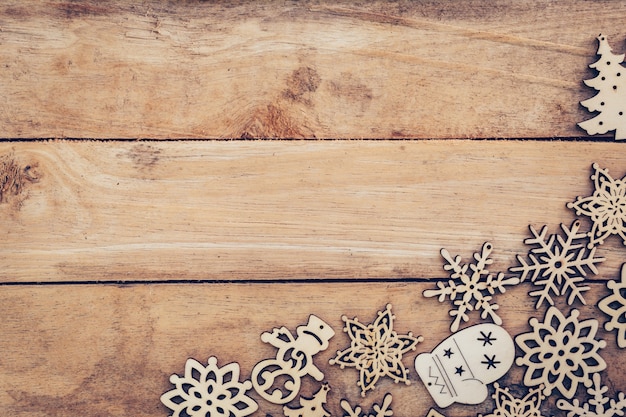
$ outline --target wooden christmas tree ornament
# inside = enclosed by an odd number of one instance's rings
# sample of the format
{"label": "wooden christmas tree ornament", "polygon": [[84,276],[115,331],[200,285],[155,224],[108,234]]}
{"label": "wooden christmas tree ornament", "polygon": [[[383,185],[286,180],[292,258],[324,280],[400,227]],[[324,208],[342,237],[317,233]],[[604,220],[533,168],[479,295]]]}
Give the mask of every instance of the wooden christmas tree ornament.
{"label": "wooden christmas tree ornament", "polygon": [[626,348],[626,264],[623,264],[621,270],[621,279],[619,283],[611,279],[607,284],[608,289],[612,291],[610,295],[600,300],[598,304],[599,309],[610,317],[610,321],[606,322],[604,326],[607,331],[617,330],[617,344],[621,349]]}
{"label": "wooden christmas tree ornament", "polygon": [[382,377],[389,377],[397,383],[401,381],[409,385],[408,372],[402,362],[402,355],[410,350],[415,350],[417,344],[423,340],[422,336],[414,337],[410,331],[407,335],[398,335],[393,329],[393,322],[395,317],[391,312],[391,304],[388,304],[385,310],[380,312],[373,323],[366,325],[360,323],[357,318],[349,319],[345,316],[341,317],[345,324],[344,330],[352,340],[350,346],[342,351],[338,351],[337,356],[329,360],[330,365],[337,364],[343,369],[347,367],[354,367],[359,370],[360,376],[357,384],[361,389],[361,395],[365,396],[367,391],[375,388],[376,382]]}
{"label": "wooden christmas tree ornament", "polygon": [[353,408],[346,399],[340,401],[340,405],[344,411],[344,417],[390,417],[394,414],[390,407],[391,405],[392,395],[388,393],[383,397],[383,401],[380,405],[376,404],[373,404],[372,411],[367,415],[361,412],[362,409],[359,405]]}
{"label": "wooden christmas tree ornament", "polygon": [[284,406],[283,410],[285,417],[330,417],[331,414],[325,409],[324,404],[326,404],[327,398],[327,394],[330,389],[329,385],[325,382],[316,393],[314,393],[312,398],[299,397],[299,406],[295,407]]}
{"label": "wooden christmas tree ornament", "polygon": [[599,43],[597,53],[600,58],[588,66],[598,72],[596,77],[583,81],[586,85],[598,91],[597,95],[580,103],[591,112],[600,112],[595,117],[577,124],[590,135],[603,134],[615,130],[615,140],[626,140],[626,68],[621,65],[624,60],[624,54],[616,55],[612,53],[606,36],[600,34],[597,38]]}
{"label": "wooden christmas tree ornament", "polygon": [[528,387],[544,385],[543,394],[547,396],[551,395],[554,390],[558,391],[566,398],[571,399],[575,394],[580,383],[589,386],[591,375],[606,369],[606,362],[599,356],[599,350],[607,346],[605,341],[595,339],[598,328],[598,321],[594,319],[578,321],[579,311],[574,308],[567,318],[555,307],[551,306],[546,312],[543,323],[533,317],[529,321],[532,331],[518,335],[514,340],[524,354],[516,359],[516,364],[527,368],[524,375],[524,384]]}
{"label": "wooden christmas tree ornament", "polygon": [[531,226],[529,227],[533,237],[525,239],[524,243],[532,247],[528,253],[528,260],[517,254],[518,266],[510,268],[511,272],[520,273],[520,281],[524,282],[527,278],[535,285],[542,288],[529,292],[529,295],[539,297],[535,307],[539,308],[545,301],[551,305],[555,305],[551,295],[558,296],[569,294],[567,302],[570,306],[577,300],[586,305],[582,292],[588,291],[590,287],[577,285],[583,282],[588,272],[597,273],[596,264],[606,260],[595,256],[595,247],[586,248],[587,238],[587,233],[579,233],[580,221],[576,219],[569,228],[561,223],[561,228],[565,236],[551,234],[548,238],[547,226],[544,226],[539,233]]}
{"label": "wooden christmas tree ornament", "polygon": [[488,397],[488,384],[494,382],[505,374],[513,364],[515,353],[514,343],[510,335],[500,326],[488,323],[471,326],[453,334],[442,342],[430,353],[423,353],[418,355],[415,360],[415,368],[420,378],[439,407],[444,408],[456,402],[462,404],[480,404]]}
{"label": "wooden christmas tree ornament", "polygon": [[[457,332],[461,321],[465,322],[469,321],[468,311],[477,310],[482,310],[481,318],[489,318],[498,325],[502,324],[502,319],[495,313],[499,306],[491,301],[495,292],[503,293],[506,291],[505,286],[519,284],[519,278],[505,278],[503,273],[498,273],[495,277],[486,269],[493,261],[489,258],[492,248],[492,244],[487,242],[483,244],[481,252],[474,254],[475,263],[467,264],[462,264],[460,256],[452,257],[447,250],[441,249],[441,255],[448,263],[443,267],[447,271],[451,271],[450,279],[447,283],[437,282],[437,290],[425,290],[422,294],[426,297],[433,297],[438,296],[438,301],[443,302],[447,296],[457,308],[450,311],[450,316],[455,317],[450,328],[450,332]],[[471,273],[467,272],[469,267]]]}
{"label": "wooden christmas tree ornament", "polygon": [[318,317],[310,315],[307,325],[298,326],[296,338],[286,327],[276,328],[269,332],[264,332],[261,336],[262,342],[270,344],[278,349],[277,353],[275,358],[266,359],[256,364],[252,372],[252,384],[257,393],[266,400],[276,404],[286,404],[297,396],[300,389],[302,376],[309,375],[318,381],[323,381],[324,375],[314,364],[312,356],[327,348],[330,340],[335,334],[334,330]]}
{"label": "wooden christmas tree ornament", "polygon": [[583,215],[589,217],[593,224],[592,229],[588,232],[589,240],[588,247],[590,248],[603,243],[606,238],[612,235],[619,235],[622,239],[624,245],[626,245],[626,177],[619,179],[615,179],[610,176],[607,169],[601,169],[595,162],[592,166],[594,172],[591,176],[595,189],[591,196],[583,197],[578,196],[574,202],[567,203],[567,207],[574,210],[578,216]]}
{"label": "wooden christmas tree ornament", "polygon": [[186,362],[184,376],[172,375],[169,380],[175,385],[174,389],[165,393],[161,397],[161,402],[172,411],[171,417],[244,417],[250,415],[258,409],[258,404],[245,394],[252,386],[250,381],[239,382],[240,369],[238,363],[230,363],[219,369],[215,356],[208,359],[208,366],[204,366],[195,360],[190,358]]}

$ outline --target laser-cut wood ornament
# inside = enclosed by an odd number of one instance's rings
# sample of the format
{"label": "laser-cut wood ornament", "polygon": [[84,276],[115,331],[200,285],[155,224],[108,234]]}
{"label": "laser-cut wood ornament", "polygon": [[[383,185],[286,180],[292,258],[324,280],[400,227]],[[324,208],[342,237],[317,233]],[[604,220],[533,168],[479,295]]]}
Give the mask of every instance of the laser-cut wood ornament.
{"label": "laser-cut wood ornament", "polygon": [[373,404],[372,409],[369,414],[362,413],[362,408],[359,406],[352,408],[348,401],[344,399],[340,401],[340,405],[344,412],[343,417],[390,417],[393,415],[393,411],[391,409],[392,395],[389,393],[386,393],[381,404]]}
{"label": "laser-cut wood ornament", "polygon": [[397,383],[401,381],[409,386],[408,371],[402,363],[402,355],[411,350],[415,350],[417,344],[423,340],[422,336],[414,337],[410,331],[407,335],[398,335],[393,329],[393,322],[395,317],[391,312],[391,304],[387,304],[386,309],[378,312],[377,317],[373,323],[366,325],[360,323],[357,318],[349,319],[345,316],[341,317],[345,324],[344,330],[352,340],[350,346],[344,350],[338,351],[336,356],[328,361],[332,365],[337,364],[343,369],[347,367],[355,367],[359,372],[359,379],[356,384],[361,388],[361,395],[365,396],[366,392],[375,388],[375,384],[382,377],[389,377]]}
{"label": "laser-cut wood ornament", "polygon": [[172,411],[171,417],[190,416],[188,417],[244,417],[250,415],[258,409],[257,403],[245,393],[253,387],[250,381],[239,382],[240,370],[238,363],[231,363],[219,368],[215,357],[210,357],[206,367],[197,361],[191,358],[186,361],[184,376],[171,375],[170,380],[176,387],[160,396],[161,402]]}
{"label": "laser-cut wood ornament", "polygon": [[590,177],[594,184],[594,191],[591,196],[583,197],[578,196],[574,202],[567,203],[568,208],[575,210],[577,216],[583,215],[589,217],[593,223],[592,228],[588,233],[589,240],[588,247],[590,248],[603,243],[606,238],[612,235],[619,235],[622,239],[624,245],[626,245],[626,176],[621,179],[614,179],[609,174],[607,169],[601,169],[596,162],[592,166],[594,172]]}
{"label": "laser-cut wood ornament", "polygon": [[571,306],[576,300],[586,305],[583,295],[591,287],[578,285],[584,281],[588,272],[597,274],[596,264],[602,262],[605,258],[595,257],[595,247],[587,248],[587,233],[579,233],[580,221],[576,219],[569,228],[563,224],[560,225],[565,237],[555,234],[547,236],[548,230],[546,225],[538,233],[532,226],[528,226],[533,237],[525,239],[524,244],[532,246],[527,255],[528,260],[518,254],[516,257],[519,265],[511,268],[511,272],[519,273],[521,283],[528,279],[536,286],[542,288],[529,292],[530,296],[539,297],[535,306],[536,310],[545,302],[554,306],[553,296],[562,296],[568,294],[567,303]]}
{"label": "laser-cut wood ornament", "polygon": [[328,347],[329,341],[335,333],[331,327],[315,315],[311,315],[306,325],[299,326],[296,330],[296,337],[285,327],[275,328],[270,332],[264,332],[261,336],[262,342],[270,344],[278,349],[276,357],[263,360],[256,364],[252,372],[251,382],[256,392],[264,399],[275,404],[286,404],[292,400],[298,395],[301,385],[301,380],[304,376],[309,375],[319,382],[325,378],[321,370],[314,365],[313,356]]}
{"label": "laser-cut wood ornament", "polygon": [[599,324],[596,319],[578,320],[580,312],[574,308],[566,318],[556,307],[551,305],[546,312],[542,323],[534,317],[529,320],[532,331],[515,336],[515,343],[524,353],[516,359],[516,365],[526,367],[523,381],[528,388],[544,384],[543,394],[547,396],[551,395],[553,391],[557,391],[566,398],[571,399],[575,394],[579,384],[589,385],[593,374],[606,369],[606,363],[598,351],[606,347],[606,341],[595,339]]}
{"label": "laser-cut wood ornament", "polygon": [[[519,283],[519,278],[505,278],[504,273],[498,273],[495,277],[486,269],[493,261],[488,257],[492,251],[492,244],[486,241],[483,245],[480,253],[474,253],[475,262],[470,264],[462,264],[460,256],[452,257],[446,249],[441,249],[441,255],[447,262],[443,269],[451,272],[450,279],[447,283],[437,282],[437,290],[425,290],[422,294],[426,297],[433,297],[438,296],[438,301],[443,302],[447,296],[456,308],[449,312],[454,319],[450,327],[450,332],[456,332],[461,322],[469,321],[468,311],[481,310],[481,318],[485,319],[488,317],[495,323],[499,325],[503,322],[496,312],[499,306],[491,301],[495,292],[503,293],[506,291],[505,286],[515,285]],[[472,273],[468,275],[468,266]]]}
{"label": "laser-cut wood ornament", "polygon": [[616,338],[619,348],[626,348],[626,263],[621,266],[621,279],[619,283],[613,280],[608,281],[607,288],[613,292],[609,295],[598,302],[598,308],[610,317],[610,321],[606,322],[604,325],[605,330],[610,331],[617,330]]}
{"label": "laser-cut wood ornament", "polygon": [[454,403],[467,404],[480,404],[488,398],[488,385],[506,374],[512,365],[515,357],[515,349],[513,340],[506,330],[499,326],[491,323],[483,323],[466,328],[451,335],[443,341],[429,353],[423,353],[418,355],[415,360],[415,366],[417,373],[438,406],[444,408]]}
{"label": "laser-cut wood ornament", "polygon": [[599,92],[594,96],[579,103],[591,112],[600,112],[594,117],[577,124],[590,135],[603,134],[615,130],[615,140],[626,140],[626,67],[622,66],[625,54],[613,54],[606,36],[600,34],[597,38],[599,43],[597,53],[600,57],[597,61],[589,65],[590,68],[595,69],[598,73],[596,77],[583,81],[588,86]]}
{"label": "laser-cut wood ornament", "polygon": [[299,402],[300,405],[295,407],[283,406],[283,412],[286,417],[329,417],[332,415],[325,409],[324,405],[327,401],[327,395],[330,390],[330,386],[326,383],[324,383],[317,392],[315,392],[311,398],[300,397]]}
{"label": "laser-cut wood ornament", "polygon": [[517,398],[512,395],[508,387],[503,388],[496,382],[494,385],[495,391],[492,397],[495,401],[495,408],[491,413],[485,416],[481,414],[477,417],[543,417],[540,408],[542,402],[545,397],[542,392],[544,390],[542,385],[534,389],[530,389],[526,395],[521,398]]}
{"label": "laser-cut wood ornament", "polygon": [[601,385],[601,378],[599,372],[593,375],[591,386],[587,387],[587,392],[592,398],[582,405],[578,399],[573,399],[571,403],[565,400],[561,399],[557,401],[557,407],[562,410],[568,411],[567,417],[609,417],[624,416],[626,409],[626,397],[621,391],[617,395],[617,400],[604,397],[609,388]]}
{"label": "laser-cut wood ornament", "polygon": [[436,410],[432,408],[431,408],[427,414],[426,417],[445,417],[443,414]]}

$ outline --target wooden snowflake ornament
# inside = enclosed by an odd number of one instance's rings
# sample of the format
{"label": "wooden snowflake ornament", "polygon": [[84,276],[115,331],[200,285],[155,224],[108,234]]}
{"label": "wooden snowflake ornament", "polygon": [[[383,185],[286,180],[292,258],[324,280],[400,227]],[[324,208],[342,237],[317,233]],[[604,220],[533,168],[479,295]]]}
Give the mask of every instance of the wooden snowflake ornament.
{"label": "wooden snowflake ornament", "polygon": [[520,281],[524,282],[527,278],[535,285],[542,288],[529,292],[529,295],[539,297],[535,307],[539,308],[544,301],[554,306],[552,295],[557,296],[568,295],[567,302],[570,306],[577,300],[586,305],[583,295],[590,287],[578,285],[585,280],[588,271],[597,274],[596,264],[606,260],[595,256],[595,246],[589,249],[585,248],[587,234],[579,232],[581,222],[576,219],[569,228],[561,223],[561,228],[565,235],[548,235],[546,225],[538,232],[531,226],[529,227],[533,237],[525,239],[524,243],[532,247],[528,253],[528,260],[517,254],[517,258],[519,265],[511,268],[511,272],[520,273]]}
{"label": "wooden snowflake ornament", "polygon": [[510,335],[500,326],[488,323],[471,326],[453,334],[442,342],[430,353],[423,353],[418,355],[415,360],[415,368],[420,378],[439,407],[444,408],[456,402],[462,404],[479,404],[488,398],[488,384],[494,382],[505,374],[513,364],[515,353],[514,343]]}
{"label": "wooden snowflake ornament", "polygon": [[393,322],[395,317],[391,312],[391,304],[387,304],[385,311],[378,312],[376,320],[372,323],[367,325],[361,324],[357,318],[349,319],[345,316],[341,317],[345,324],[344,330],[351,339],[350,346],[344,350],[338,351],[336,357],[330,359],[329,363],[338,365],[343,369],[347,367],[354,367],[358,370],[360,375],[357,384],[361,389],[361,395],[365,396],[366,392],[375,388],[375,384],[382,377],[389,377],[396,383],[402,381],[409,386],[408,371],[402,363],[402,355],[411,350],[415,350],[417,344],[423,340],[422,336],[414,337],[410,331],[407,335],[398,335],[393,329]]}
{"label": "wooden snowflake ornament", "polygon": [[261,335],[261,340],[277,348],[276,358],[266,359],[256,364],[252,372],[252,384],[257,393],[266,400],[276,404],[285,404],[294,399],[300,390],[302,376],[309,375],[318,381],[323,381],[324,375],[314,364],[312,356],[328,348],[329,340],[335,333],[333,329],[318,317],[311,315],[307,324],[297,328],[297,338],[285,327],[276,328],[271,332],[266,332]]}
{"label": "wooden snowflake ornament", "polygon": [[611,279],[607,284],[608,289],[612,291],[612,294],[600,300],[598,304],[599,309],[610,317],[610,321],[606,322],[604,326],[607,331],[617,330],[617,344],[621,349],[626,348],[626,264],[623,264],[621,270],[621,281],[617,282]]}
{"label": "wooden snowflake ornament", "polygon": [[352,407],[347,400],[341,400],[340,405],[344,411],[343,417],[390,417],[394,414],[390,407],[392,399],[392,395],[388,393],[384,395],[383,401],[380,405],[376,404],[373,405],[373,410],[368,414],[362,413],[361,410],[362,410],[360,406]]}
{"label": "wooden snowflake ornament", "polygon": [[327,400],[327,394],[330,389],[329,384],[323,384],[318,391],[314,393],[312,398],[300,397],[299,406],[295,407],[284,406],[283,410],[285,417],[329,417],[332,415],[323,407]]}
{"label": "wooden snowflake ornament", "polygon": [[[542,385],[534,389],[530,389],[528,393],[522,398],[517,398],[512,395],[508,387],[501,388],[497,382],[494,384],[495,392],[492,396],[495,401],[496,406],[492,413],[484,417],[539,417],[543,417],[540,410],[541,403],[545,397],[542,393],[543,387]],[[479,417],[483,417],[482,414],[479,414]]]}
{"label": "wooden snowflake ornament", "polygon": [[482,310],[481,318],[489,318],[498,325],[502,324],[502,319],[495,313],[499,306],[491,301],[496,292],[502,293],[506,291],[505,286],[514,285],[521,281],[517,278],[505,278],[504,273],[498,273],[495,277],[486,269],[493,261],[489,258],[492,248],[491,243],[485,242],[482,247],[481,252],[474,254],[475,263],[467,264],[462,264],[460,256],[452,257],[446,249],[441,249],[441,255],[447,262],[443,269],[451,272],[448,283],[438,282],[436,290],[425,290],[422,294],[426,297],[433,297],[438,296],[438,301],[443,302],[447,296],[457,309],[450,310],[450,316],[454,317],[450,328],[450,332],[456,332],[461,322],[469,321],[468,311],[477,310]]}
{"label": "wooden snowflake ornament", "polygon": [[516,359],[517,366],[525,366],[524,384],[528,387],[544,385],[543,394],[549,396],[555,390],[570,400],[575,394],[579,384],[589,385],[591,375],[606,369],[606,362],[599,356],[599,350],[606,347],[606,341],[595,339],[598,328],[598,321],[594,319],[578,321],[579,311],[574,308],[567,318],[555,307],[551,306],[546,312],[543,322],[531,317],[529,321],[533,331],[517,335],[515,341],[524,354]]}
{"label": "wooden snowflake ornament", "polygon": [[230,363],[221,368],[217,366],[217,360],[214,356],[208,359],[208,366],[204,366],[195,360],[190,358],[186,362],[184,376],[173,375],[169,378],[175,388],[161,395],[161,402],[173,412],[170,417],[244,417],[250,415],[258,409],[258,404],[245,394],[252,386],[250,381],[239,382],[240,369],[238,363]]}
{"label": "wooden snowflake ornament", "polygon": [[625,54],[616,55],[612,53],[606,36],[600,34],[597,38],[599,43],[597,53],[601,57],[589,67],[599,72],[595,78],[583,81],[586,85],[595,89],[599,93],[591,98],[581,102],[582,106],[593,112],[600,112],[595,117],[577,124],[590,135],[603,134],[615,130],[615,140],[626,140],[626,68],[622,65]]}
{"label": "wooden snowflake ornament", "polygon": [[609,417],[624,416],[626,409],[626,396],[620,392],[617,395],[617,400],[608,398],[604,396],[608,389],[607,387],[601,385],[601,381],[600,374],[597,373],[593,375],[593,384],[587,388],[587,393],[593,397],[586,403],[581,405],[579,399],[574,399],[571,403],[562,399],[557,402],[557,407],[562,410],[568,411],[567,417]]}
{"label": "wooden snowflake ornament", "polygon": [[589,240],[588,247],[590,248],[603,243],[606,238],[612,235],[619,235],[626,246],[626,177],[619,179],[615,179],[610,176],[607,169],[601,169],[595,162],[592,166],[594,172],[591,176],[595,189],[591,196],[583,197],[577,197],[575,201],[567,204],[567,207],[574,210],[578,216],[583,215],[589,217],[593,224],[591,231],[588,232]]}

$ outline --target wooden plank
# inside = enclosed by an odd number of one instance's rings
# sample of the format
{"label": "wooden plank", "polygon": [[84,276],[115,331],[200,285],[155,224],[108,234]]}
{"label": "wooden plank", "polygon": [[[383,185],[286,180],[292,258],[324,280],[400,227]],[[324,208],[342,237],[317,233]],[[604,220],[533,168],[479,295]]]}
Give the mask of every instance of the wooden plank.
{"label": "wooden plank", "polygon": [[[249,378],[254,364],[275,354],[275,349],[261,342],[260,333],[283,325],[292,330],[306,322],[310,314],[316,314],[335,329],[329,348],[313,358],[332,387],[327,405],[333,416],[342,416],[339,400],[346,397],[352,404],[361,403],[366,411],[373,402],[380,403],[385,392],[392,392],[392,407],[396,416],[424,416],[434,403],[413,370],[409,374],[411,384],[407,386],[384,379],[362,400],[356,383],[358,371],[328,365],[329,358],[349,344],[349,338],[342,331],[342,314],[369,324],[389,301],[396,316],[394,328],[400,334],[411,332],[425,337],[416,350],[405,355],[403,363],[410,368],[416,354],[429,351],[449,334],[448,306],[422,297],[421,292],[432,285],[422,283],[324,284],[230,284],[104,286],[100,285],[4,286],[0,292],[3,318],[0,322],[0,406],[7,415],[32,416],[49,415],[58,416],[166,416],[168,411],[159,403],[159,396],[171,388],[168,378],[173,373],[182,374],[188,356],[203,362],[215,355],[220,366],[235,361],[241,365],[241,378]],[[529,331],[528,317],[543,317],[543,312],[537,312],[525,294],[528,288],[521,286],[499,296],[504,327],[513,335]],[[608,346],[600,352],[609,365],[603,381],[615,391],[626,390],[626,366],[616,345],[614,333],[606,334],[601,328],[597,338],[606,340]],[[581,319],[596,317],[602,323],[606,320],[592,305],[607,292],[603,285],[595,284],[590,292],[590,305],[581,308]],[[444,411],[450,417],[489,412],[494,403],[490,400],[479,406],[451,406]],[[261,406],[254,416],[282,416],[281,409],[252,394]],[[515,365],[501,382],[505,384],[520,384],[523,369]],[[308,376],[302,392],[309,395],[316,387]],[[542,415],[560,415],[552,409]],[[480,320],[472,314],[470,325]],[[555,395],[546,404],[557,400]]]}
{"label": "wooden plank", "polygon": [[589,117],[578,103],[594,94],[580,82],[592,75],[587,65],[595,60],[596,36],[601,30],[609,37],[616,52],[623,51],[623,1],[517,2],[504,1],[362,2],[311,1],[260,3],[146,1],[134,6],[124,1],[58,1],[10,0],[0,6],[0,69],[0,130],[6,138],[74,137],[79,138],[398,138],[569,137],[584,134],[575,124]]}
{"label": "wooden plank", "polygon": [[[515,264],[515,255],[529,252],[523,240],[529,236],[528,226],[548,226],[551,233],[557,233],[559,224],[570,225],[576,216],[565,204],[593,192],[591,163],[597,162],[616,178],[626,175],[623,148],[620,143],[444,140],[440,141],[234,142],[104,142],[65,141],[0,143],[4,171],[0,176],[14,180],[0,202],[0,237],[0,280],[4,282],[122,280],[199,280],[433,278],[446,276],[439,251],[443,248],[468,260],[488,240],[494,245],[492,271],[505,271]],[[612,236],[597,251],[608,260],[599,266],[598,279],[616,278],[623,258],[622,240]],[[582,218],[584,228],[591,227],[587,219]]]}

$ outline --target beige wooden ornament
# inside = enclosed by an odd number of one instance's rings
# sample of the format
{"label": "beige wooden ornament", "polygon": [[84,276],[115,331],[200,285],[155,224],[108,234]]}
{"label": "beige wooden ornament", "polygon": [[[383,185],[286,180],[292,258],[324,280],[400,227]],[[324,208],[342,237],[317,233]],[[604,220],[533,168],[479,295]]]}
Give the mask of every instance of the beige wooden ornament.
{"label": "beige wooden ornament", "polygon": [[337,356],[331,359],[328,363],[338,365],[343,369],[347,367],[355,367],[359,372],[359,379],[356,384],[361,388],[361,395],[365,396],[366,392],[375,388],[375,384],[382,377],[389,377],[396,383],[403,382],[409,386],[408,371],[402,362],[402,355],[411,350],[415,350],[417,344],[423,340],[422,336],[414,337],[410,331],[407,335],[398,335],[393,329],[393,322],[395,317],[391,312],[391,304],[387,304],[386,309],[378,312],[377,317],[373,323],[366,325],[360,323],[357,318],[349,319],[345,316],[341,317],[345,324],[344,330],[350,338],[351,342],[349,347],[337,352]]}
{"label": "beige wooden ornament", "polygon": [[499,326],[491,323],[483,323],[466,328],[451,335],[443,341],[429,353],[423,353],[418,355],[415,360],[415,369],[428,391],[439,407],[444,408],[454,403],[467,404],[478,404],[486,400],[488,396],[488,385],[506,374],[514,362],[515,350],[513,340],[506,330]]}
{"label": "beige wooden ornament", "polygon": [[392,396],[389,392],[383,398],[382,404],[373,404],[372,411],[368,414],[362,413],[362,408],[359,406],[352,408],[348,401],[344,399],[340,401],[340,405],[344,411],[344,417],[390,417],[394,414],[390,407],[391,406]]}
{"label": "beige wooden ornament", "polygon": [[522,350],[523,355],[516,358],[516,364],[527,368],[525,372],[523,382],[527,387],[544,386],[543,394],[549,397],[555,390],[565,397],[570,399],[574,396],[579,385],[589,385],[593,374],[606,369],[606,363],[600,355],[599,350],[606,347],[606,341],[595,339],[599,324],[597,320],[591,319],[578,321],[579,311],[574,308],[566,318],[556,307],[552,306],[546,311],[543,323],[533,317],[529,321],[533,331],[516,336],[515,341],[518,347]]}
{"label": "beige wooden ornament", "polygon": [[443,302],[447,296],[456,308],[450,311],[450,316],[455,317],[450,327],[450,332],[456,332],[460,324],[469,320],[468,311],[479,310],[483,319],[488,318],[500,326],[503,322],[496,312],[499,308],[498,304],[492,302],[493,295],[497,292],[502,293],[506,291],[505,286],[516,285],[521,281],[517,278],[505,278],[504,273],[499,273],[494,277],[487,268],[493,261],[489,256],[493,248],[491,243],[487,242],[483,244],[480,254],[475,252],[474,257],[475,262],[462,264],[460,256],[452,257],[446,249],[441,249],[441,255],[447,262],[443,269],[450,272],[450,280],[446,283],[439,281],[435,290],[425,290],[422,294],[426,297],[438,297],[439,302]]}
{"label": "beige wooden ornament", "polygon": [[296,338],[286,327],[276,328],[269,332],[264,332],[261,336],[262,342],[270,344],[278,349],[277,353],[275,358],[266,359],[256,364],[252,372],[252,384],[257,393],[266,400],[276,404],[285,404],[297,397],[301,384],[301,380],[305,375],[309,375],[318,381],[323,381],[324,375],[321,370],[314,365],[313,356],[328,347],[329,341],[335,334],[334,330],[317,316],[310,315],[307,325],[298,326]]}
{"label": "beige wooden ornament", "polygon": [[432,408],[431,408],[426,416],[427,417],[445,417],[443,414]]}
{"label": "beige wooden ornament", "polygon": [[626,246],[626,176],[621,179],[615,179],[608,173],[608,169],[601,169],[596,162],[592,166],[594,172],[590,177],[594,184],[595,189],[591,196],[583,197],[578,196],[574,202],[567,203],[567,207],[574,210],[578,216],[583,215],[589,217],[593,224],[592,229],[588,232],[589,240],[588,247],[590,248],[603,243],[605,239],[612,235],[619,235]]}
{"label": "beige wooden ornament", "polygon": [[609,295],[598,302],[598,308],[610,317],[610,321],[606,322],[604,326],[607,331],[617,330],[617,344],[621,349],[626,348],[626,262],[621,269],[621,280],[618,282],[611,279],[607,284],[607,288],[613,292]]}
{"label": "beige wooden ornament", "polygon": [[557,407],[562,410],[568,411],[567,417],[609,417],[624,416],[626,409],[626,397],[621,391],[617,395],[617,400],[604,397],[609,388],[601,385],[601,378],[599,373],[593,374],[593,383],[587,388],[587,392],[592,398],[583,404],[577,399],[573,399],[571,402],[561,399],[557,402]]}
{"label": "beige wooden ornament", "polygon": [[583,80],[586,85],[598,91],[597,95],[581,102],[580,104],[592,112],[600,112],[593,118],[577,124],[590,135],[603,134],[615,130],[615,140],[626,140],[626,68],[621,65],[624,60],[624,54],[617,55],[612,53],[606,36],[601,34],[597,38],[599,43],[597,53],[601,57],[596,61],[588,66],[599,73],[593,79]]}
{"label": "beige wooden ornament", "polygon": [[542,402],[545,397],[542,392],[543,386],[532,389],[522,398],[517,398],[512,395],[508,387],[503,388],[496,382],[494,385],[495,391],[492,396],[495,401],[495,407],[491,414],[484,416],[480,413],[478,417],[543,417],[540,408]]}
{"label": "beige wooden ornament", "polygon": [[299,406],[294,407],[286,406],[283,407],[283,412],[286,417],[330,417],[331,414],[325,409],[324,404],[326,404],[327,399],[327,395],[330,390],[330,386],[326,383],[321,386],[319,390],[313,394],[312,398],[299,397]]}
{"label": "beige wooden ornament", "polygon": [[586,304],[582,293],[588,291],[591,287],[581,285],[589,272],[597,274],[596,264],[606,260],[600,257],[595,257],[595,247],[585,248],[588,241],[586,232],[579,232],[581,225],[579,220],[575,220],[569,228],[563,224],[560,225],[564,236],[555,234],[548,236],[548,229],[545,225],[539,233],[533,226],[529,226],[532,237],[524,240],[525,244],[531,246],[526,259],[517,254],[518,266],[510,268],[511,272],[519,273],[521,283],[528,279],[540,289],[529,292],[530,296],[539,297],[535,308],[539,308],[544,301],[551,305],[555,305],[552,296],[559,296],[568,295],[567,302],[570,306],[576,301]]}
{"label": "beige wooden ornament", "polygon": [[160,399],[163,404],[173,411],[171,417],[244,417],[250,415],[258,409],[258,404],[245,394],[252,386],[250,381],[239,382],[240,369],[238,363],[231,363],[219,368],[215,357],[210,357],[206,367],[193,359],[188,359],[185,366],[185,372],[183,376],[173,375],[169,378],[175,388],[163,394]]}

